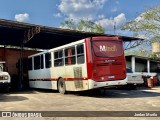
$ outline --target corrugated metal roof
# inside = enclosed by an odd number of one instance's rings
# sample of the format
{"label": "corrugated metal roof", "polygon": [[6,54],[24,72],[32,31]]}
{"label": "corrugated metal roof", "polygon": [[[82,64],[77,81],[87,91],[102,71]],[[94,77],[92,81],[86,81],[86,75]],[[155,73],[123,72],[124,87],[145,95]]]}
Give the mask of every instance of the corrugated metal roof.
{"label": "corrugated metal roof", "polygon": [[[98,36],[105,36],[120,37],[125,41],[139,40],[143,40],[143,39],[131,37],[121,36],[112,35],[108,34],[102,34],[86,32],[79,31],[66,29],[57,28],[51,27],[43,26],[32,24],[25,23],[13,21],[8,20],[0,19],[0,44],[5,45],[21,46],[22,40],[24,40],[24,33],[27,37],[28,33],[32,34],[28,37],[31,38],[31,39],[23,41],[25,47],[36,48],[44,49],[48,49],[62,45],[79,40],[84,38]],[[34,35],[35,36],[32,35],[38,27],[39,31],[39,32]]]}

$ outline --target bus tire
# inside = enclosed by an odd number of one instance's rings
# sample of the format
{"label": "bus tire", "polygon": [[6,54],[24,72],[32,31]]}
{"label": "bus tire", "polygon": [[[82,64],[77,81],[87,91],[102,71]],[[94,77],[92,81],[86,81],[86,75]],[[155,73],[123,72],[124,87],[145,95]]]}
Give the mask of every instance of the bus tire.
{"label": "bus tire", "polygon": [[58,81],[58,89],[59,93],[64,94],[66,94],[66,88],[65,81],[62,79],[64,78],[60,78]]}

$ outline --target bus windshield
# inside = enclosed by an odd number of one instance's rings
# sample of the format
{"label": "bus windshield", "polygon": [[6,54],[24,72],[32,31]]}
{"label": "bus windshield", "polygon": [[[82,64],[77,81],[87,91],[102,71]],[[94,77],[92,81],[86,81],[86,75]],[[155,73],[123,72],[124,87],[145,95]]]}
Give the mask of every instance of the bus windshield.
{"label": "bus windshield", "polygon": [[123,46],[122,41],[114,40],[94,40],[96,41],[92,41],[92,45],[95,56],[100,57],[114,57],[121,56],[123,53]]}

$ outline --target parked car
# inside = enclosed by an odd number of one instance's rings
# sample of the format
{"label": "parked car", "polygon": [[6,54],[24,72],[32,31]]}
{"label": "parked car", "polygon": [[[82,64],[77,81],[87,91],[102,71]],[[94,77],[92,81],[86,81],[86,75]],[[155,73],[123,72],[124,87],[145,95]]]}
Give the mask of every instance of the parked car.
{"label": "parked car", "polygon": [[127,81],[127,85],[132,88],[135,88],[136,86],[137,85],[145,83],[144,82],[142,76],[142,74],[138,73],[133,73],[131,68],[126,68],[127,74],[127,78],[126,76]]}

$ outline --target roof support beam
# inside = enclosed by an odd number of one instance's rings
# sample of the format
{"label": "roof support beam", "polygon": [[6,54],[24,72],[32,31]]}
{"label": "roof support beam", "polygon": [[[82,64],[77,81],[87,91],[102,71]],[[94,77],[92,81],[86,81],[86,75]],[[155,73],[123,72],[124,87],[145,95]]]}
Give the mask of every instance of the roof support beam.
{"label": "roof support beam", "polygon": [[40,33],[40,26],[34,26],[36,27],[32,27],[32,28],[25,31],[24,36],[24,45],[26,43],[33,38],[36,34]]}
{"label": "roof support beam", "polygon": [[20,52],[20,61],[19,74],[19,89],[22,90],[23,86],[23,80],[24,82],[23,73],[23,65],[24,51],[24,39],[21,39]]}
{"label": "roof support beam", "polygon": [[123,49],[127,50],[138,46],[141,44],[142,44],[142,40],[138,40],[140,41],[137,40],[135,41],[126,41],[128,42],[124,41],[122,42],[124,42],[124,46],[125,48]]}
{"label": "roof support beam", "polygon": [[25,65],[23,65],[24,55],[24,44],[26,43],[33,38],[36,34],[40,33],[40,27],[38,26],[34,27],[33,27],[30,29],[25,31],[24,34],[23,38],[21,39],[20,50],[20,66],[19,70],[20,68],[19,75],[19,85],[20,83],[19,88],[21,90],[23,89],[24,77],[23,79],[24,75],[23,77],[24,71],[23,72],[24,68],[23,66]]}

